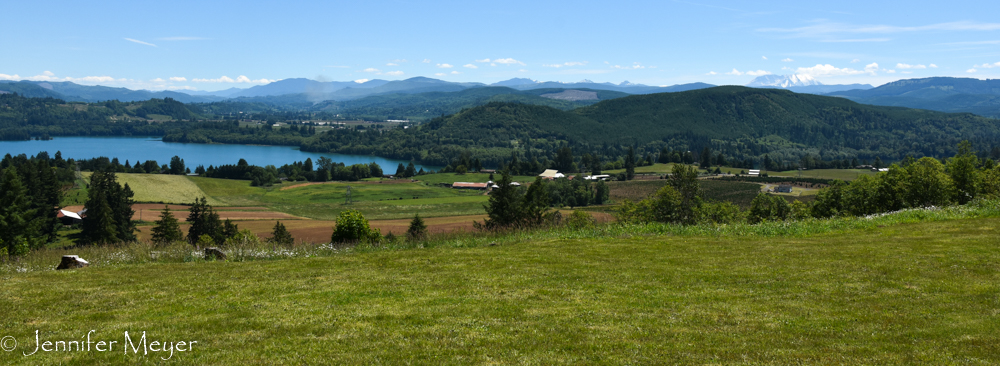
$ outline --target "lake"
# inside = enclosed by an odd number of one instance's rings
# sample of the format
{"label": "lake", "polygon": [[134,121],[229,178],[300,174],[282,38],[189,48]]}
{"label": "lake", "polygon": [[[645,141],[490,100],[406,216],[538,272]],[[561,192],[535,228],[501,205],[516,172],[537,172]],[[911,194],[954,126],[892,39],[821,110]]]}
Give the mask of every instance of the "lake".
{"label": "lake", "polygon": [[[303,152],[294,147],[249,145],[177,143],[163,142],[159,137],[56,137],[52,140],[44,141],[37,140],[25,141],[0,141],[0,154],[17,154],[35,155],[42,151],[47,151],[51,157],[60,150],[64,159],[72,158],[77,160],[98,157],[118,158],[123,165],[127,159],[133,166],[136,161],[154,160],[161,164],[168,164],[172,156],[180,156],[184,161],[186,166],[194,170],[199,164],[207,167],[211,165],[236,164],[242,158],[252,165],[264,166],[269,165],[278,166],[311,158],[315,161],[320,157],[325,156],[336,162],[342,162],[348,165],[375,162],[380,165],[387,174],[395,173],[398,163],[408,164],[408,161],[396,160],[372,156]],[[439,169],[439,167],[415,165],[417,169]]]}

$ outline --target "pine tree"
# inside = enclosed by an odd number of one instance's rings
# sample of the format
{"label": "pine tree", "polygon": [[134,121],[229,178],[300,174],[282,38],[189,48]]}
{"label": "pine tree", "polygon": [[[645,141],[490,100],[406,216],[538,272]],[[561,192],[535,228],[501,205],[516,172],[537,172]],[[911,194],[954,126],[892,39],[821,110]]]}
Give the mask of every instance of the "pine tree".
{"label": "pine tree", "polygon": [[280,245],[290,245],[294,243],[294,239],[293,238],[286,228],[280,221],[276,221],[276,225],[274,227],[272,232],[272,236],[269,240],[269,242]]}
{"label": "pine tree", "polygon": [[413,240],[417,240],[424,239],[427,234],[427,227],[423,220],[419,216],[419,214],[416,214],[410,223],[406,234],[408,239]]}
{"label": "pine tree", "polygon": [[626,180],[631,180],[635,177],[636,157],[634,148],[630,146],[628,150],[625,162]]}
{"label": "pine tree", "polygon": [[114,243],[135,241],[135,224],[132,220],[135,211],[131,209],[133,202],[133,193],[127,184],[123,187],[117,183],[115,172],[99,171],[92,174],[86,205],[87,215],[83,222],[82,239],[88,243]]}
{"label": "pine tree", "polygon": [[507,228],[513,228],[518,226],[522,215],[521,211],[523,196],[519,191],[519,187],[511,185],[511,178],[509,172],[505,171],[501,173],[501,177],[497,184],[499,188],[494,189],[489,196],[488,204],[484,206],[488,216],[484,223],[486,229],[493,230]]}
{"label": "pine tree", "polygon": [[207,202],[206,197],[201,197],[194,202],[189,210],[189,215],[187,221],[191,223],[188,233],[187,240],[193,245],[198,243],[202,235],[209,235],[217,245],[225,242],[225,235],[223,226],[218,215]]}
{"label": "pine tree", "polygon": [[155,222],[155,226],[152,230],[152,241],[157,244],[164,244],[173,242],[183,240],[183,235],[179,227],[179,223],[169,210],[168,206],[165,205],[164,209],[161,212],[160,219]]}
{"label": "pine tree", "polygon": [[26,254],[27,250],[35,246],[31,244],[25,245],[18,245],[25,241],[32,239],[36,236],[34,231],[36,224],[32,222],[36,210],[30,209],[30,203],[26,194],[26,190],[14,168],[4,169],[0,186],[0,249],[11,255],[19,255]]}
{"label": "pine tree", "polygon": [[412,177],[416,176],[416,170],[414,165],[412,161],[407,165],[405,172],[406,177]]}

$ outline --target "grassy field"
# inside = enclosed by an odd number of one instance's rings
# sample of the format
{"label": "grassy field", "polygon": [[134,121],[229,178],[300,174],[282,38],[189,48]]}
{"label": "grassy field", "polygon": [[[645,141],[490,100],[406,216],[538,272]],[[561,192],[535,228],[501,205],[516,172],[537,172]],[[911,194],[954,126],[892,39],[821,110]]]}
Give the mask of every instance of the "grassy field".
{"label": "grassy field", "polygon": [[[188,177],[182,175],[117,173],[116,176],[119,183],[123,185],[127,183],[134,193],[134,199],[138,202],[184,204],[189,204],[199,197],[208,195]],[[210,204],[219,206],[220,202],[213,200],[212,197],[207,197]],[[89,182],[90,172],[83,172],[85,179]]]}
{"label": "grassy field", "polygon": [[[414,177],[413,178],[431,185],[436,185],[442,183],[451,184],[455,182],[468,182],[481,183],[489,181],[490,174],[482,173],[469,173],[465,174],[445,173],[438,173]],[[532,182],[535,180],[535,176],[512,176],[512,181],[519,182]],[[494,174],[494,180],[500,180],[500,174]]]}
{"label": "grassy field", "polygon": [[[198,341],[191,351],[173,353],[170,364],[885,364],[1000,364],[1000,259],[997,217],[883,226],[805,236],[598,236],[580,235],[530,236],[492,246],[462,248],[453,246],[389,251],[348,251],[320,257],[242,262],[188,262],[109,265],[76,270],[0,274],[0,335],[13,337],[19,342],[14,352],[0,352],[0,364],[160,364],[170,353],[123,354],[123,332],[146,333],[150,341]],[[116,352],[40,352],[31,356],[36,329],[44,340],[79,340],[92,330],[95,341],[118,341]]]}
{"label": "grassy field", "polygon": [[[480,191],[460,190],[438,187],[420,182],[334,182],[293,187],[292,183],[267,189],[251,187],[247,181],[192,177],[191,180],[210,196],[225,205],[238,206],[263,206],[275,211],[283,212],[298,216],[321,220],[334,220],[342,210],[357,209],[370,219],[394,219],[411,218],[418,213],[426,217],[475,215],[483,213],[482,205],[489,199]],[[352,204],[346,204],[347,186],[351,187]]]}

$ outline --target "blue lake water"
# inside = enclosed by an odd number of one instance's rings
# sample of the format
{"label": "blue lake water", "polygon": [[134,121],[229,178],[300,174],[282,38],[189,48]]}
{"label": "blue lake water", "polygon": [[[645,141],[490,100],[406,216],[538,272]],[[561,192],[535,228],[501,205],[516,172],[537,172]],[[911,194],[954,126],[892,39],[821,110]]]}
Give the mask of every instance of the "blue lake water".
{"label": "blue lake water", "polygon": [[[123,165],[127,159],[133,166],[136,161],[156,160],[159,164],[167,164],[173,156],[180,156],[184,161],[186,166],[193,170],[199,165],[210,165],[235,164],[242,158],[252,165],[264,166],[269,165],[279,166],[311,158],[315,162],[319,157],[324,156],[336,162],[342,162],[348,165],[375,162],[379,164],[388,175],[394,173],[399,162],[407,165],[407,161],[389,159],[373,156],[369,156],[303,152],[294,147],[247,145],[177,143],[164,142],[156,137],[56,137],[52,140],[44,141],[0,141],[0,155],[5,154],[17,155],[22,153],[30,156],[46,150],[53,157],[57,151],[61,151],[63,158],[86,159],[98,157],[118,158]],[[439,169],[439,167],[415,165],[417,169]]]}

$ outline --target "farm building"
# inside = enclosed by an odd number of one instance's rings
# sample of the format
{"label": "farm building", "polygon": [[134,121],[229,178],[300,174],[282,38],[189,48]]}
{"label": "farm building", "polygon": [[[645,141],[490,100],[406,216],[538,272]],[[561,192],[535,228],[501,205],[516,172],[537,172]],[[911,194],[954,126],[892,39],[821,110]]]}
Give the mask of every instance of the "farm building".
{"label": "farm building", "polygon": [[484,190],[489,187],[489,183],[478,183],[460,182],[456,182],[452,184],[452,188],[459,189],[477,189]]}
{"label": "farm building", "polygon": [[775,190],[775,192],[782,193],[791,193],[792,191],[792,186],[790,185],[779,185]]}
{"label": "farm building", "polygon": [[551,169],[547,169],[540,174],[538,176],[544,179],[547,179],[552,180],[550,179],[564,178],[565,176],[564,174],[557,171],[558,170]]}
{"label": "farm building", "polygon": [[70,225],[77,224],[82,222],[82,218],[81,214],[83,211],[81,213],[77,213],[70,211],[60,209],[57,213],[57,217],[63,225]]}

